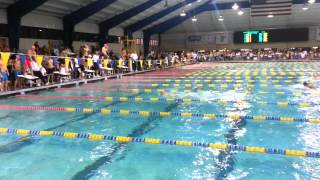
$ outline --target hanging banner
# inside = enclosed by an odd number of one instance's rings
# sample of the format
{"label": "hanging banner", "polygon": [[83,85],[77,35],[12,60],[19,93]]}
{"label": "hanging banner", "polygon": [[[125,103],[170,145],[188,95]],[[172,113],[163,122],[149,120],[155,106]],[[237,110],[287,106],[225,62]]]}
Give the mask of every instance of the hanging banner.
{"label": "hanging banner", "polygon": [[229,42],[229,38],[227,33],[217,33],[215,37],[216,39],[216,44],[228,44]]}
{"label": "hanging banner", "polygon": [[222,32],[220,33],[208,33],[200,35],[191,35],[187,36],[187,44],[228,44],[229,42],[229,37],[228,33]]}
{"label": "hanging banner", "polygon": [[202,40],[202,36],[200,35],[191,35],[189,36],[188,36],[187,40],[189,44],[199,44],[203,43]]}
{"label": "hanging banner", "polygon": [[317,27],[316,32],[316,40],[319,41],[320,41],[320,27]]}
{"label": "hanging banner", "polygon": [[213,32],[212,34],[208,34],[203,37],[204,40],[203,41],[204,43],[209,44],[214,44],[216,40],[215,38],[215,34]]}

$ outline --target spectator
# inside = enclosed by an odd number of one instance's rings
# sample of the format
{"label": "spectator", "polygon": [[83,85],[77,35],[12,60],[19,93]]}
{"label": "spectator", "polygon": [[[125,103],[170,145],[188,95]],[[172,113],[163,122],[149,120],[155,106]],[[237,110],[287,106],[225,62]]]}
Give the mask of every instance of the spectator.
{"label": "spectator", "polygon": [[93,64],[93,69],[95,72],[95,76],[98,76],[99,78],[100,72],[100,65],[99,67],[100,61],[99,53],[100,52],[96,51],[92,58]]}
{"label": "spectator", "polygon": [[49,57],[45,64],[45,66],[44,66],[46,70],[47,76],[47,83],[51,83],[49,82],[53,83],[53,79],[54,73],[53,75],[55,68],[53,63],[53,59],[50,57]]}
{"label": "spectator", "polygon": [[8,88],[9,78],[9,74],[7,70],[3,65],[3,61],[0,53],[0,81],[1,81],[0,85],[0,89],[3,93],[3,91],[7,91],[9,90]]}
{"label": "spectator", "polygon": [[132,66],[133,70],[133,71],[137,71],[138,69],[138,56],[136,52],[132,52],[134,53],[131,53],[130,58],[131,59],[133,63],[132,64],[133,68]]}
{"label": "spectator", "polygon": [[19,75],[22,75],[22,69],[21,65],[20,56],[18,55],[16,55],[16,57],[14,61],[14,68],[15,80],[16,80],[14,84],[14,89],[22,88],[21,87],[21,83],[19,79]]}
{"label": "spectator", "polygon": [[14,54],[12,54],[9,59],[7,66],[7,68],[9,76],[9,89],[14,90],[15,90],[15,83],[16,79],[15,70],[14,63],[15,65],[16,55]]}
{"label": "spectator", "polygon": [[[41,80],[42,84],[43,85],[47,84],[46,83],[45,77],[44,76],[42,72],[41,73],[41,69],[40,67],[36,61],[37,60],[33,57],[32,56],[31,63],[31,67],[33,75],[37,77]],[[40,84],[37,85],[40,86]]]}
{"label": "spectator", "polygon": [[104,45],[101,49],[101,56],[106,59],[109,59],[110,58],[109,53],[109,46],[107,43],[105,44]]}
{"label": "spectator", "polygon": [[38,41],[36,41],[33,46],[34,46],[34,50],[38,55],[40,52],[40,47],[38,43]]}
{"label": "spectator", "polygon": [[80,74],[81,72],[79,63],[78,58],[77,56],[76,56],[72,58],[69,66],[71,71],[71,77],[74,79],[78,79],[80,78]]}

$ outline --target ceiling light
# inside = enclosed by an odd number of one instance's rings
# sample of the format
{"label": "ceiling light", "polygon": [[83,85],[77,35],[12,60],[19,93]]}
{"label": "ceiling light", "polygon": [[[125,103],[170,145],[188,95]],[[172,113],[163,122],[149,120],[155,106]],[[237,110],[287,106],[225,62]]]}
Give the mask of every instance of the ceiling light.
{"label": "ceiling light", "polygon": [[192,22],[197,22],[197,18],[195,16],[192,18]]}
{"label": "ceiling light", "polygon": [[42,32],[42,29],[40,29],[37,31]]}
{"label": "ceiling light", "polygon": [[192,6],[192,3],[190,3],[186,6]]}
{"label": "ceiling light", "polygon": [[203,0],[197,0],[198,4],[199,3]]}
{"label": "ceiling light", "polygon": [[232,7],[233,10],[238,10],[239,9],[239,5],[236,3],[234,3]]}
{"label": "ceiling light", "polygon": [[312,4],[315,3],[315,0],[308,0],[308,3]]}
{"label": "ceiling light", "polygon": [[237,14],[240,16],[241,16],[245,13],[241,10],[239,10]]}
{"label": "ceiling light", "polygon": [[310,8],[306,5],[305,4],[302,8],[303,11],[305,11],[309,9]]}
{"label": "ceiling light", "polygon": [[220,21],[224,21],[224,18],[221,16],[219,16],[218,20]]}
{"label": "ceiling light", "polygon": [[266,17],[270,18],[274,18],[274,15],[272,14],[270,14]]}
{"label": "ceiling light", "polygon": [[182,17],[186,16],[186,14],[184,10],[182,10],[182,12],[180,14],[181,18]]}

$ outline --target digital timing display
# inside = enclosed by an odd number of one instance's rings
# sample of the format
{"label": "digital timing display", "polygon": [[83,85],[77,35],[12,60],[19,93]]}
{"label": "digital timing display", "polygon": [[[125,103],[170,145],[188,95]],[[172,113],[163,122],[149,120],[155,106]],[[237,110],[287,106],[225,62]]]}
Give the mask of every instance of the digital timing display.
{"label": "digital timing display", "polygon": [[243,42],[246,43],[251,43],[255,42],[260,43],[266,43],[270,42],[268,40],[268,34],[269,36],[268,32],[264,31],[247,31],[243,32]]}
{"label": "digital timing display", "polygon": [[291,42],[304,41],[308,41],[309,39],[309,29],[307,28],[300,28],[296,29],[282,29],[262,30],[242,31],[235,32],[234,35],[234,43],[248,44],[259,43],[281,42]]}

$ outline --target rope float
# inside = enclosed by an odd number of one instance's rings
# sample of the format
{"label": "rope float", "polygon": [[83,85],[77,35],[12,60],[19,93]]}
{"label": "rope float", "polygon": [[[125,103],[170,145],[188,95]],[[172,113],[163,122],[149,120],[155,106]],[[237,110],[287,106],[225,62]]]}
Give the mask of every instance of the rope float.
{"label": "rope float", "polygon": [[212,75],[214,74],[207,75],[203,75],[199,74],[187,75],[183,77],[190,78],[205,78],[222,77],[227,77],[232,78],[230,77],[248,78],[259,78],[263,77],[264,80],[267,77],[275,78],[282,77],[282,79],[297,78],[305,76],[310,76],[315,74],[312,73],[302,73],[299,75],[295,75],[297,74],[292,75],[288,75],[272,74],[241,74],[237,75],[227,74],[220,74]]}
{"label": "rope float", "polygon": [[[147,93],[151,93],[168,92],[173,93],[182,92],[186,93],[195,92],[205,92],[206,90],[199,89],[195,90],[189,89],[181,90],[169,89],[171,90],[159,89],[142,89],[136,88],[128,89],[120,88],[122,89],[112,88],[59,88],[55,90],[58,91],[98,91],[117,92],[127,92],[138,93],[142,92]],[[257,94],[264,95],[262,94],[279,95],[283,95],[292,94],[295,96],[311,95],[314,96],[320,96],[320,93],[306,93],[297,91],[293,92],[278,91],[274,92],[260,91],[255,91],[254,93],[249,91],[236,91],[246,94]],[[221,93],[226,91],[219,90],[210,91],[213,93]]]}
{"label": "rope float", "polygon": [[131,87],[129,86],[136,87],[136,86],[143,87],[151,87],[151,84],[147,83],[120,83],[108,82],[107,84],[103,83],[105,84],[100,83],[99,85],[99,83],[85,84],[82,86],[87,87]]}
{"label": "rope float", "polygon": [[[232,69],[223,69],[216,71],[198,71],[188,73],[190,74],[195,74],[199,73],[204,74],[216,74],[225,73],[232,74],[243,73],[241,74],[254,73],[252,72],[257,73],[262,72],[271,74],[274,73],[285,73],[292,74],[296,73],[297,74],[304,73],[317,72],[319,69],[320,68],[314,69],[298,69],[285,70],[283,69],[274,70],[276,69],[270,70],[273,68],[267,69],[256,69],[258,68],[248,70],[239,68],[236,68]],[[234,72],[235,69],[238,72]],[[229,72],[231,71],[229,70],[233,71],[233,72]]]}
{"label": "rope float", "polygon": [[276,75],[285,76],[298,76],[316,73],[318,73],[319,70],[314,70],[296,71],[262,71],[264,70],[259,71],[255,70],[249,71],[245,71],[241,69],[223,69],[222,71],[210,72],[198,72],[196,71],[192,73],[186,73],[186,75],[192,75],[196,74],[203,75],[234,75],[238,76],[249,75],[256,75],[258,74],[264,76],[272,76]]}
{"label": "rope float", "polygon": [[199,142],[172,140],[167,140],[152,138],[127,137],[125,136],[116,136],[96,134],[86,133],[63,132],[55,131],[43,131],[33,130],[4,128],[0,128],[0,134],[5,135],[19,135],[24,136],[28,135],[42,137],[56,137],[74,139],[84,139],[94,141],[102,141],[106,140],[113,141],[119,143],[141,143],[153,145],[158,145],[162,144],[163,145],[180,146],[189,147],[210,148],[216,150],[233,151],[237,151],[253,153],[259,153],[279,155],[290,156],[303,157],[320,158],[320,152],[313,152],[301,150],[280,149],[251,146],[246,146],[238,145],[210,143],[204,142]]}
{"label": "rope float", "polygon": [[143,92],[147,93],[160,92],[164,92],[167,90],[161,89],[135,89],[115,88],[59,88],[54,90],[59,91],[99,91],[116,92],[129,92],[136,93]]}
{"label": "rope float", "polygon": [[[177,78],[174,79],[213,79],[211,80],[220,79],[252,79],[279,79],[284,80],[293,79],[297,79],[301,77],[288,76],[284,77],[285,76],[264,76],[263,78],[260,76],[231,76],[224,75],[220,76],[185,76]],[[164,79],[169,79],[167,78],[161,78]],[[300,76],[303,77],[307,77],[305,76]]]}
{"label": "rope float", "polygon": [[[107,97],[85,96],[49,96],[27,95],[17,95],[16,98],[27,99],[57,99],[78,100],[94,100],[112,102],[155,102],[153,103],[162,102],[173,102],[192,103],[196,103],[200,102],[205,103],[215,102],[221,104],[219,105],[223,105],[229,103],[239,103],[242,101],[230,101],[222,99],[209,100],[205,100],[192,98],[169,98],[163,97],[165,98],[152,97],[148,98],[138,97],[134,97],[130,98],[126,97]],[[282,107],[292,106],[307,107],[315,106],[320,105],[320,103],[304,102],[297,103],[289,102],[274,102],[256,101],[258,102],[252,101],[245,101],[248,103],[254,103],[260,105],[274,105]]]}
{"label": "rope float", "polygon": [[[303,66],[287,67],[277,67],[271,66],[267,67],[263,66],[264,67],[258,66],[254,67],[250,67],[250,70],[253,71],[259,71],[257,70],[265,71],[269,71],[282,72],[280,71],[289,72],[303,71],[314,70],[318,70],[319,68],[319,66],[315,67],[316,66],[307,66],[301,67]],[[220,72],[224,70],[231,70],[238,69],[244,71],[248,71],[248,67],[244,66],[229,66],[227,67],[219,66],[219,68],[204,69],[200,69],[201,72]]]}
{"label": "rope float", "polygon": [[289,76],[285,77],[281,76],[276,77],[272,76],[266,76],[262,77],[258,76],[207,76],[201,77],[193,76],[195,77],[187,76],[177,77],[173,78],[169,77],[133,77],[135,76],[128,78],[129,79],[137,80],[146,79],[163,80],[168,79],[173,80],[171,79],[186,80],[196,80],[200,79],[200,80],[204,79],[219,80],[242,80],[240,79],[248,80],[252,79],[257,80],[257,79],[266,80],[276,79],[281,80],[289,80],[298,79],[297,77]]}
{"label": "rope float", "polygon": [[228,76],[232,77],[239,76],[252,76],[250,77],[258,76],[263,77],[268,76],[272,77],[276,76],[291,77],[295,77],[311,75],[318,75],[318,73],[310,72],[296,72],[298,73],[292,72],[277,72],[279,73],[274,72],[270,72],[270,73],[262,71],[260,72],[255,71],[245,72],[241,72],[235,69],[234,71],[238,71],[236,72],[224,72],[226,71],[215,73],[194,73],[186,74],[185,76],[224,76]]}
{"label": "rope float", "polygon": [[276,88],[281,88],[286,87],[286,85],[276,84],[258,84],[260,85],[252,84],[175,84],[155,83],[153,84],[112,84],[106,85],[90,84],[84,85],[87,87],[112,87],[110,86],[117,87],[137,87],[135,86],[144,87],[170,87],[189,88],[195,88],[193,87],[202,88],[209,88],[213,89],[218,88],[222,89],[229,88],[238,88],[243,87],[252,88],[256,87],[265,88],[271,87],[269,86]]}
{"label": "rope float", "polygon": [[[237,79],[239,80],[227,79],[223,80],[219,79],[211,80],[204,80],[198,79],[194,80],[188,79],[190,80],[184,79],[186,80],[176,80],[166,79],[165,82],[170,83],[192,83],[190,82],[199,83],[259,83],[257,82],[264,83],[270,82],[273,83],[300,83],[304,81],[302,80],[273,80],[261,79],[255,80],[253,79],[243,80]],[[129,82],[131,81],[127,81],[125,82]],[[122,81],[117,81],[120,82]]]}
{"label": "rope float", "polygon": [[155,116],[157,117],[161,116],[162,117],[185,117],[204,118],[208,118],[212,119],[217,118],[228,118],[236,120],[241,119],[253,120],[258,121],[263,121],[267,120],[272,121],[276,121],[290,123],[296,122],[301,123],[307,123],[318,124],[320,123],[320,119],[316,118],[299,118],[285,117],[263,116],[246,116],[234,115],[212,114],[191,113],[187,112],[173,112],[139,111],[124,110],[112,109],[100,109],[86,108],[64,107],[56,107],[34,106],[18,106],[0,105],[0,109],[24,110],[39,111],[57,111],[62,112],[95,113],[100,113],[108,115],[114,114],[115,115],[123,115],[121,116],[135,115],[143,117]]}
{"label": "rope float", "polygon": [[206,83],[204,84],[213,83],[260,83],[269,83],[267,82],[276,83],[300,83],[304,81],[302,80],[296,80],[290,79],[286,80],[278,79],[167,79],[151,81],[152,80],[134,80],[127,79],[123,80],[109,80],[106,82],[101,84],[107,85],[106,84],[128,83],[133,83],[134,85],[139,84],[156,83],[154,82],[165,83],[163,82],[170,83]]}
{"label": "rope float", "polygon": [[188,88],[196,87],[201,88],[199,87],[216,88],[234,88],[245,87],[252,88],[257,87],[266,88],[271,86],[276,88],[280,88],[284,87],[284,85],[278,84],[271,85],[269,84],[262,84],[258,85],[252,84],[204,84],[206,85],[202,84],[151,84],[151,87],[190,87]]}

